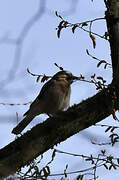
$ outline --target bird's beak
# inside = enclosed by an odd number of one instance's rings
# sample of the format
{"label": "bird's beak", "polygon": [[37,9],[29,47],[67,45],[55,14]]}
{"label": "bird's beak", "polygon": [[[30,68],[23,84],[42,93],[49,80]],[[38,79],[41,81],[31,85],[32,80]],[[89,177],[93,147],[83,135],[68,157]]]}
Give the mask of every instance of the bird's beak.
{"label": "bird's beak", "polygon": [[79,80],[79,77],[75,76],[73,76],[72,79],[75,80]]}
{"label": "bird's beak", "polygon": [[72,76],[71,84],[72,83],[76,81],[79,80],[79,77],[75,76]]}

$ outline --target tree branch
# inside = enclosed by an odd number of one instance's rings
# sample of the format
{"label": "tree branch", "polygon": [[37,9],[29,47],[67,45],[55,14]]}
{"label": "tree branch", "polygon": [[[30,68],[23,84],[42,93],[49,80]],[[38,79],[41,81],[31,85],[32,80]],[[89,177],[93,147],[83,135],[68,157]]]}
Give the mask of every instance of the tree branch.
{"label": "tree branch", "polygon": [[[45,121],[33,127],[31,131],[29,131],[2,149],[0,151],[0,179],[9,175],[16,172],[18,169],[26,165],[39,155],[45,152],[54,146],[70,137],[71,136],[88,127],[100,121],[109,116],[112,112],[113,108],[117,109],[117,108],[119,104],[118,99],[119,97],[118,90],[117,93],[112,83],[109,87],[104,89],[92,97],[84,101],[79,104],[75,105],[64,112],[60,112],[56,115],[53,117],[49,118]],[[118,98],[117,97],[114,104],[113,102],[113,97],[112,99],[114,92]]]}
{"label": "tree branch", "polygon": [[79,104],[75,105],[64,112],[60,112],[53,117],[49,118],[45,121],[43,123],[39,124],[26,133],[22,136],[17,139],[0,150],[0,179],[4,178],[11,174],[16,172],[20,168],[26,165],[39,155],[45,152],[54,146],[63,141],[82,130],[91,126],[104,119],[110,115],[118,109],[119,105],[119,67],[119,32],[118,28],[119,20],[118,8],[116,6],[118,2],[117,0],[113,0],[113,3],[111,4],[112,1],[108,0],[106,3],[107,8],[106,17],[110,41],[113,72],[113,76],[114,78],[111,84],[92,97],[84,101]]}
{"label": "tree branch", "polygon": [[107,26],[109,37],[110,46],[111,50],[112,67],[113,69],[113,78],[117,78],[119,75],[119,4],[118,0],[107,0],[109,1],[105,1],[106,7],[107,5],[106,17]]}

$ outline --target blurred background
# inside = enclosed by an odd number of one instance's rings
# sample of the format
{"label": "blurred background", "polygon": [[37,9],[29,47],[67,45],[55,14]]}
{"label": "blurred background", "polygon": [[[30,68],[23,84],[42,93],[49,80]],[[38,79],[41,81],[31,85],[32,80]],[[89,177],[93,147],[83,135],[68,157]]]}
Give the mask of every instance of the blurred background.
{"label": "blurred background", "polygon": [[[51,75],[51,76],[59,70],[54,64],[55,63],[77,76],[83,75],[86,79],[90,79],[90,76],[96,73],[96,76],[102,76],[107,82],[107,84],[111,82],[112,78],[112,73],[111,68],[104,69],[102,64],[98,69],[97,66],[97,61],[88,56],[85,49],[89,50],[90,54],[106,61],[111,62],[109,45],[107,41],[96,36],[96,47],[94,50],[91,38],[90,39],[89,34],[80,29],[76,29],[74,35],[72,32],[70,27],[62,30],[60,38],[58,40],[56,28],[61,20],[55,14],[56,10],[67,22],[75,23],[82,22],[96,18],[104,17],[105,7],[103,0],[100,1],[96,0],[92,1],[90,0],[86,1],[80,0],[62,0],[58,1],[54,0],[24,0],[17,1],[15,0],[1,0],[0,3],[0,138],[0,149],[15,139],[15,136],[11,132],[13,128],[21,120],[24,113],[28,109],[29,105],[6,105],[8,104],[23,104],[34,100],[38,94],[43,84],[39,81],[37,84],[36,78],[27,73],[27,67],[32,73]],[[89,155],[92,154],[96,156],[100,151],[102,149],[106,149],[107,153],[119,155],[119,151],[117,151],[118,146],[113,147],[107,146],[97,146],[91,143],[91,140],[99,143],[102,142],[108,141],[109,134],[105,134],[105,128],[97,127],[91,127],[71,137],[64,142],[60,143],[56,148],[67,152]],[[86,165],[85,161],[79,158],[61,154],[57,154],[54,160],[50,166],[52,173],[63,173],[67,163],[69,172],[79,170],[89,167],[88,162]],[[79,81],[72,85],[71,105],[78,103],[87,98],[97,93],[97,91],[94,85],[84,82]],[[103,169],[105,168],[101,168],[96,172],[100,179],[118,179],[119,174],[116,170],[108,171]],[[107,30],[105,20],[93,23],[92,30],[100,35],[104,35]],[[24,132],[32,127],[36,124],[44,121],[48,117],[45,115],[40,115],[31,122]],[[51,150],[45,153],[40,166],[43,167],[47,162],[51,160],[52,152]],[[108,124],[115,125],[116,123],[111,116],[110,117],[101,122],[101,124]],[[75,179],[78,174],[69,175],[69,179]],[[54,179],[61,179],[58,177],[54,177]]]}

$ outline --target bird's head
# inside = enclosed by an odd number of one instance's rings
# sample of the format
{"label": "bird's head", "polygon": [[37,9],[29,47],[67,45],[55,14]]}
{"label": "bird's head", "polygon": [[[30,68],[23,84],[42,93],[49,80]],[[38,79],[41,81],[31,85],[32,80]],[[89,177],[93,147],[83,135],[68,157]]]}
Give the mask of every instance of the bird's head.
{"label": "bird's head", "polygon": [[72,84],[74,81],[79,80],[79,77],[74,76],[71,72],[67,71],[63,71],[65,70],[61,71],[60,71],[53,76],[52,79],[54,79],[62,81],[66,81],[70,84]]}

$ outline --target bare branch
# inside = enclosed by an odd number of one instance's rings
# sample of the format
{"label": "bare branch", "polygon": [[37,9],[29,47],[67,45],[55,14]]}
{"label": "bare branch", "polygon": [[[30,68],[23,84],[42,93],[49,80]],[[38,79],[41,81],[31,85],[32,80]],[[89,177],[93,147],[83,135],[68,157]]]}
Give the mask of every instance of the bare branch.
{"label": "bare branch", "polygon": [[32,101],[24,103],[4,103],[0,102],[0,105],[8,105],[12,106],[21,105],[27,105],[32,103]]}
{"label": "bare branch", "polygon": [[[48,118],[47,120],[40,124],[36,126],[31,130],[2,149],[0,151],[0,165],[1,163],[0,172],[0,177],[8,176],[10,174],[16,172],[17,169],[27,164],[39,155],[44,153],[46,151],[51,148],[55,145],[63,141],[74,134],[100,121],[108,116],[112,113],[113,105],[117,111],[118,107],[119,91],[115,89],[113,84],[112,83],[109,87],[104,89],[98,93],[94,96],[82,102],[81,103],[70,108],[66,111],[64,112],[60,112],[53,117]],[[117,97],[115,101],[114,105],[112,102],[112,97],[115,92]]]}
{"label": "bare branch", "polygon": [[95,60],[96,60],[100,63],[97,64],[101,63],[99,64],[104,63],[105,64],[104,68],[105,70],[107,66],[110,68],[112,68],[112,65],[105,60],[100,59],[94,56],[89,53],[88,49],[86,49],[86,51],[87,55],[88,55]]}
{"label": "bare branch", "polygon": [[[56,12],[56,16],[60,18],[61,20],[61,21],[56,29],[57,31],[58,39],[60,36],[59,34],[63,28],[72,28],[72,32],[74,33],[75,29],[78,28],[82,29],[83,31],[88,32],[91,37],[92,34],[97,36],[106,40],[108,40],[107,37],[105,39],[105,35],[99,35],[99,34],[94,32],[91,30],[93,23],[101,20],[105,20],[105,19],[104,17],[100,18],[96,18],[91,20],[84,21],[79,23],[71,23],[67,21],[60,15]],[[88,30],[83,27],[87,26],[85,27],[89,26],[89,29]]]}

